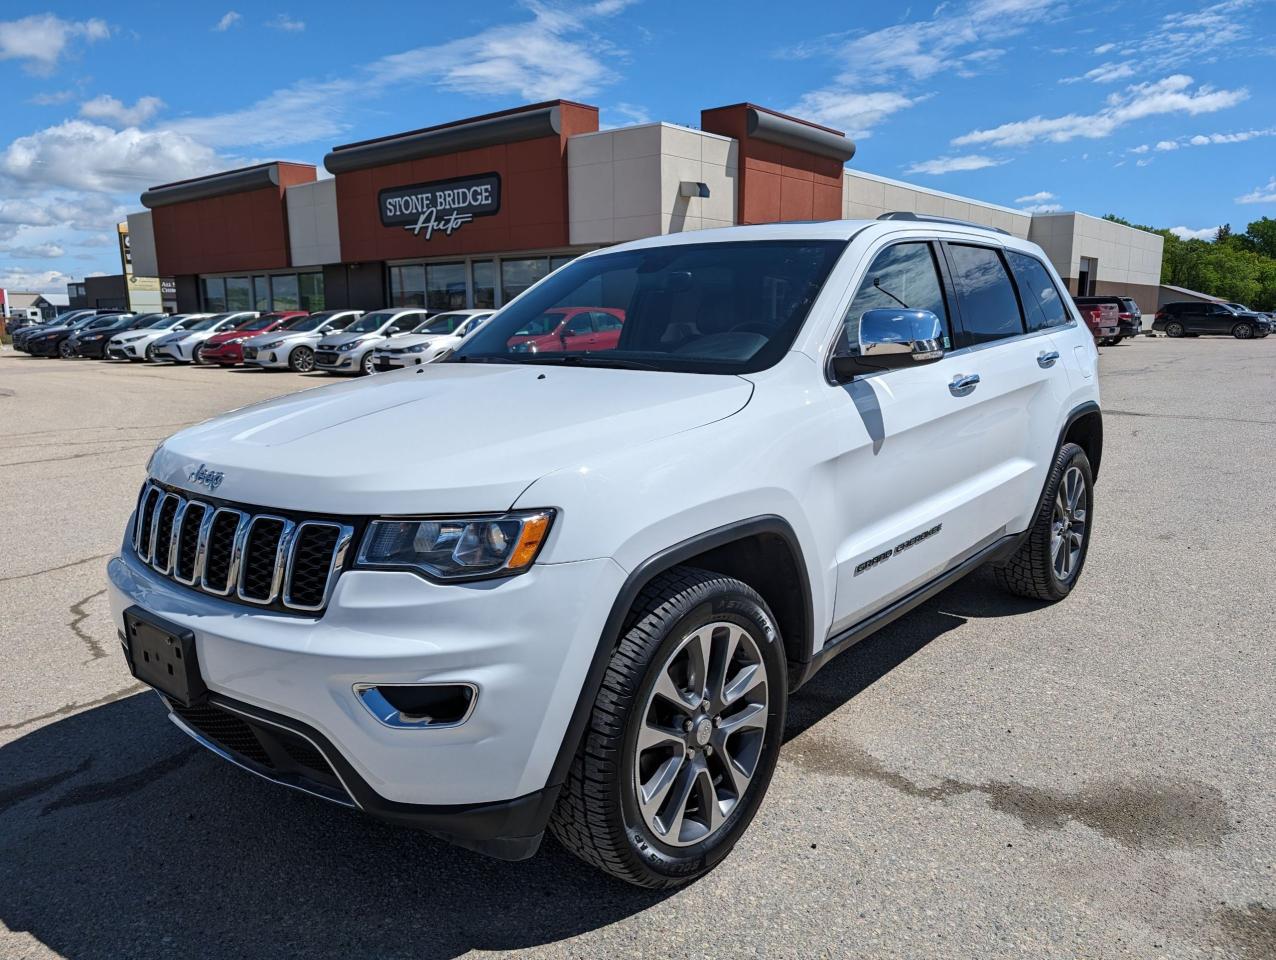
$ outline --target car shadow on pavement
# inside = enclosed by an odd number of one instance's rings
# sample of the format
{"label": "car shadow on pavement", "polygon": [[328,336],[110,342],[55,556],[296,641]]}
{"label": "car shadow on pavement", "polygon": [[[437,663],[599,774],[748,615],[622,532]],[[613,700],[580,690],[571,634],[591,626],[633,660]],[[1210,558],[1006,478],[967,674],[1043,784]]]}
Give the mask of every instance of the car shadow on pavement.
{"label": "car shadow on pavement", "polygon": [[68,960],[251,956],[446,959],[474,950],[508,950],[568,939],[642,911],[670,894],[631,888],[584,865],[547,838],[536,858],[505,864],[449,845],[424,834],[387,825],[237,770],[193,743],[166,720],[161,702],[148,691],[43,726],[0,748],[0,919],[11,932],[23,931]]}
{"label": "car shadow on pavement", "polygon": [[[68,960],[189,956],[234,957],[275,953],[292,957],[452,958],[471,950],[508,950],[565,940],[641,912],[672,894],[631,888],[582,864],[548,838],[536,858],[520,863],[499,862],[260,780],[203,751],[165,720],[163,707],[152,693],[140,693],[35,729],[0,748],[0,919],[10,931],[25,932]],[[975,576],[967,579],[836,659],[791,699],[786,740],[811,727],[935,639],[973,616],[1015,615],[1037,605],[1007,597]]]}
{"label": "car shadow on pavement", "polygon": [[942,635],[965,624],[968,620],[1021,615],[1039,609],[1043,603],[1010,595],[1000,589],[986,569],[981,568],[832,660],[789,699],[785,741],[792,740],[844,705]]}

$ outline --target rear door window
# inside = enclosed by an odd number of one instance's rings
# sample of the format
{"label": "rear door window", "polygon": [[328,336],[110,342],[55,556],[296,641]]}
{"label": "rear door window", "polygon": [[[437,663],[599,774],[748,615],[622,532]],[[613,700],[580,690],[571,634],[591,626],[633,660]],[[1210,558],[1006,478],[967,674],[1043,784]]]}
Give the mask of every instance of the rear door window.
{"label": "rear door window", "polygon": [[1014,251],[1007,251],[1006,257],[1011,267],[1018,286],[1028,330],[1032,331],[1066,324],[1069,319],[1064,303],[1045,266],[1035,257]]}
{"label": "rear door window", "polygon": [[1025,329],[1015,291],[1000,252],[994,248],[950,243],[947,248],[957,294],[963,329],[958,346],[972,346],[1022,334]]}

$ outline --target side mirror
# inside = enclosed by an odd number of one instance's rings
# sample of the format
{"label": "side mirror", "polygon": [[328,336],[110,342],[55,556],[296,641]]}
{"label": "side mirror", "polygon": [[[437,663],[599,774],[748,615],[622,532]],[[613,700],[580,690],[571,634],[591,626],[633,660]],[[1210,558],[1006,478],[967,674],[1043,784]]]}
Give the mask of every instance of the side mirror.
{"label": "side mirror", "polygon": [[870,309],[861,316],[858,333],[859,353],[836,354],[831,361],[835,378],[843,382],[857,375],[912,366],[941,360],[945,354],[943,325],[934,313],[924,310],[890,309]]}

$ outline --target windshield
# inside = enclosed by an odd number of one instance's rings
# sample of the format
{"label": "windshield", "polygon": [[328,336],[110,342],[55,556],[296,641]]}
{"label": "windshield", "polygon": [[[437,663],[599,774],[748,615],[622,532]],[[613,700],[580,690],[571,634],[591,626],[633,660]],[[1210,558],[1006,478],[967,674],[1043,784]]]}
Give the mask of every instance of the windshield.
{"label": "windshield", "polygon": [[277,321],[277,316],[271,315],[265,315],[260,317],[250,319],[240,324],[236,325],[234,329],[238,331],[255,331],[264,329]]}
{"label": "windshield", "polygon": [[469,319],[470,314],[452,313],[444,313],[432,317],[415,327],[412,332],[418,334],[450,334]]}
{"label": "windshield", "polygon": [[160,329],[167,328],[174,325],[175,318],[164,316],[147,325],[147,329]]}
{"label": "windshield", "polygon": [[280,329],[297,332],[312,330],[322,322],[322,318],[311,315],[299,315],[287,319],[280,324]]}
{"label": "windshield", "polygon": [[754,372],[773,365],[788,350],[846,241],[756,241],[664,245],[581,258],[563,267],[496,314],[455,352],[448,362],[557,363],[727,374]]}
{"label": "windshield", "polygon": [[373,332],[383,326],[395,315],[395,311],[374,311],[361,317],[345,328],[345,332],[353,334],[359,334]]}
{"label": "windshield", "polygon": [[217,314],[203,319],[188,328],[192,332],[207,330],[216,326],[226,320],[229,315],[225,314]]}

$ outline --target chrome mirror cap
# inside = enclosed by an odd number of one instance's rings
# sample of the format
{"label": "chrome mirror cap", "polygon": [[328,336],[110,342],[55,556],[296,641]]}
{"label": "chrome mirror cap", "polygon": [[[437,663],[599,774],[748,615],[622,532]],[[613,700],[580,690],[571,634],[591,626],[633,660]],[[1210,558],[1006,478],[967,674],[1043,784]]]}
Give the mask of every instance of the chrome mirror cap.
{"label": "chrome mirror cap", "polygon": [[859,327],[860,355],[866,358],[884,357],[891,355],[906,355],[914,362],[925,362],[942,358],[944,352],[942,323],[935,314],[927,310],[873,309],[865,312],[861,317]]}

